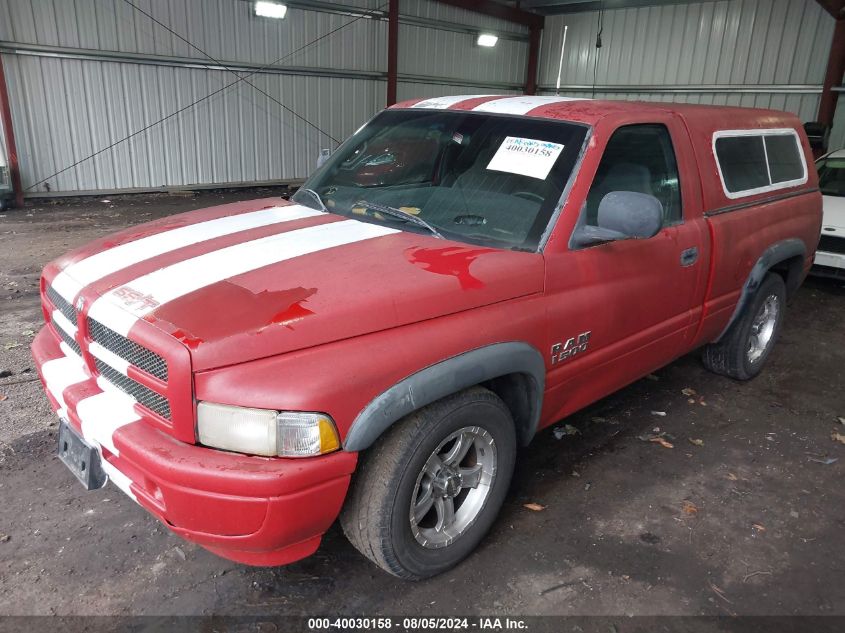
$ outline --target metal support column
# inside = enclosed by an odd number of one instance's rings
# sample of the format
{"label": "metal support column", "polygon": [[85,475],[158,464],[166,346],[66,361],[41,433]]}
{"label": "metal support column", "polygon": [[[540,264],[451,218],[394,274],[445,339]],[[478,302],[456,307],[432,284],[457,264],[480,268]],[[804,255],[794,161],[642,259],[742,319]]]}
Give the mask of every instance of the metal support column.
{"label": "metal support column", "polygon": [[537,88],[537,71],[540,46],[540,39],[543,28],[536,26],[530,26],[529,45],[524,92],[528,95],[532,95],[536,94]]}
{"label": "metal support column", "polygon": [[399,19],[399,0],[389,0],[388,14],[387,73],[387,106],[389,107],[397,102],[398,65],[398,41]]}
{"label": "metal support column", "polygon": [[845,71],[845,18],[837,19],[830,51],[822,93],[819,104],[818,121],[827,125],[832,126],[838,97],[838,92],[834,90],[834,87],[841,85]]}
{"label": "metal support column", "polygon": [[11,113],[11,109],[3,63],[2,55],[0,55],[0,116],[2,116],[3,128],[5,133],[10,174],[14,193],[16,206],[23,207],[24,203],[24,194],[21,179]]}

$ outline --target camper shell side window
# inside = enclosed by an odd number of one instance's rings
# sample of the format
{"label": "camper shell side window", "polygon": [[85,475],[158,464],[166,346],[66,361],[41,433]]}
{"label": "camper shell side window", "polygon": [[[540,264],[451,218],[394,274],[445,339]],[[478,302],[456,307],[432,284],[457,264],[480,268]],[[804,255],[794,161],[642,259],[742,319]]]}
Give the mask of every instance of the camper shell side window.
{"label": "camper shell side window", "polygon": [[724,193],[730,200],[778,190],[805,184],[808,179],[807,165],[797,132],[791,128],[770,129],[724,130],[713,133],[713,152]]}

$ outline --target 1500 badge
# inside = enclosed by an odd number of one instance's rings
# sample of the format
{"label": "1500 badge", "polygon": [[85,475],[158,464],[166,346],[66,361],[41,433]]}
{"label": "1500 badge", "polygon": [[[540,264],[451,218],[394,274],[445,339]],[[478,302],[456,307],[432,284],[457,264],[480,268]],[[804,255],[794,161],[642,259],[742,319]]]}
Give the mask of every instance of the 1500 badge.
{"label": "1500 badge", "polygon": [[569,338],[563,343],[555,343],[551,348],[551,361],[553,365],[569,359],[579,353],[585,352],[588,347],[591,331],[586,331],[574,337]]}

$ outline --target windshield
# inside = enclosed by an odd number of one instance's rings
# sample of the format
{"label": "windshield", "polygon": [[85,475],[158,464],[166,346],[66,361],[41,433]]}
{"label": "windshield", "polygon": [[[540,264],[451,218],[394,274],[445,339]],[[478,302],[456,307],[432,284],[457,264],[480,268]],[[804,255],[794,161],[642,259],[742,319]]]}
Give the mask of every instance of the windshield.
{"label": "windshield", "polygon": [[816,163],[819,177],[819,187],[823,195],[845,197],[845,158],[828,158],[820,160]]}
{"label": "windshield", "polygon": [[457,111],[386,110],[356,133],[308,180],[293,200],[311,207],[374,222],[387,224],[402,229],[477,244],[522,250],[536,250],[575,165],[588,127],[564,122]]}

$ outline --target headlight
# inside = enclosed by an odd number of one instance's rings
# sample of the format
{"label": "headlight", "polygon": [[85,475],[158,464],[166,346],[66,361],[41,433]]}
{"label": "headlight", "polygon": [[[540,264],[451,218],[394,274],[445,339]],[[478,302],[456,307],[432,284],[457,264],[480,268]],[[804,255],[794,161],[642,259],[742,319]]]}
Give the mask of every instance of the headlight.
{"label": "headlight", "polygon": [[295,457],[305,457],[328,453],[341,448],[335,424],[329,415],[318,413],[290,412],[240,407],[206,402],[199,402],[197,410],[197,432],[199,442],[206,446],[253,455]]}

